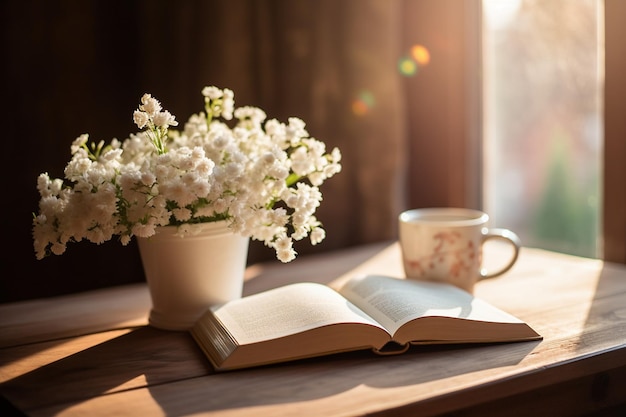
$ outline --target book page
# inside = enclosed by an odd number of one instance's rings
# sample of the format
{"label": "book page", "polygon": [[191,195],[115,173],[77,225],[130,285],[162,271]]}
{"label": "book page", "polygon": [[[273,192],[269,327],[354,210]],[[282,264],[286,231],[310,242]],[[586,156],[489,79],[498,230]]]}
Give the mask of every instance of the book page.
{"label": "book page", "polygon": [[344,298],[334,290],[324,285],[315,283],[296,283],[229,302],[222,306],[212,308],[214,315],[221,321],[240,345],[278,338],[323,326],[339,323],[360,323],[381,328],[372,318]]}
{"label": "book page", "polygon": [[382,276],[369,275],[355,277],[349,280],[340,288],[339,292],[385,327],[392,335],[406,322],[419,317],[450,317],[471,320],[505,323],[522,323],[520,320],[456,287],[447,284],[412,280]]}

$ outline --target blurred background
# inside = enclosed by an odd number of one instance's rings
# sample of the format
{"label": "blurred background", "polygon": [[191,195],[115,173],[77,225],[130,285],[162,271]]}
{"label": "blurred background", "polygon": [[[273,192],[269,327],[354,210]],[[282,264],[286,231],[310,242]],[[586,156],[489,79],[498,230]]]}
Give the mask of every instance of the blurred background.
{"label": "blurred background", "polygon": [[[0,5],[3,65],[4,165],[6,193],[2,199],[2,228],[7,232],[1,261],[0,302],[54,295],[145,280],[135,243],[123,248],[116,240],[98,246],[87,242],[70,245],[64,255],[36,261],[32,247],[31,222],[39,201],[35,179],[43,171],[60,178],[70,157],[70,145],[77,136],[88,132],[92,140],[124,139],[136,130],[131,117],[143,93],[152,93],[180,122],[203,109],[201,88],[210,84],[235,91],[235,106],[254,105],[280,121],[296,115],[305,121],[310,134],[343,152],[343,171],[323,185],[324,201],[317,214],[328,232],[325,242],[312,248],[306,241],[295,247],[300,256],[397,238],[396,216],[406,208],[441,206],[480,207],[492,215],[493,225],[515,229],[524,244],[589,257],[602,257],[602,183],[604,60],[604,2],[599,0],[465,0],[229,0],[134,1],[6,0]],[[274,260],[273,252],[252,241],[248,263]]]}

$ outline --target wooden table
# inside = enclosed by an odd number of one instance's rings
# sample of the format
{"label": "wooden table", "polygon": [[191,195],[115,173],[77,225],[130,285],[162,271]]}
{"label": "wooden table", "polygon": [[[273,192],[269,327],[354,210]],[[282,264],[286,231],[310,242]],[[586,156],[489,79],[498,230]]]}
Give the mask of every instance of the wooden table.
{"label": "wooden table", "polygon": [[[458,412],[454,415],[578,415],[602,410],[602,415],[623,413],[626,400],[626,267],[534,249],[523,248],[516,266],[502,277],[478,283],[476,295],[524,320],[545,337],[543,341],[480,346],[416,347],[403,355],[382,357],[366,351],[349,353],[241,371],[215,373],[187,332],[167,332],[145,326],[150,303],[146,285],[132,285],[54,298],[0,305],[0,394],[18,409],[32,416],[182,416],[195,415],[342,416],[383,414],[421,416]],[[249,294],[298,280],[334,283],[357,272],[402,274],[397,243],[385,243],[301,258],[286,266],[277,262],[248,267],[245,293]],[[497,263],[507,256],[502,246],[488,246],[485,257]]]}

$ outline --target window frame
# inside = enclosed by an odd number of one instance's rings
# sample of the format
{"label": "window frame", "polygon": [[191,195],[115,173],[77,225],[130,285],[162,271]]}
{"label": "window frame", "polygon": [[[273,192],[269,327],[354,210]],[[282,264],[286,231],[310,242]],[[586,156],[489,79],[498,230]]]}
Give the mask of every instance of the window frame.
{"label": "window frame", "polygon": [[625,103],[626,93],[626,43],[624,39],[624,32],[623,17],[626,13],[626,3],[619,0],[605,0],[604,8],[605,28],[605,43],[604,64],[605,68],[604,93],[604,146],[603,191],[603,259],[612,262],[626,263],[626,107]]}

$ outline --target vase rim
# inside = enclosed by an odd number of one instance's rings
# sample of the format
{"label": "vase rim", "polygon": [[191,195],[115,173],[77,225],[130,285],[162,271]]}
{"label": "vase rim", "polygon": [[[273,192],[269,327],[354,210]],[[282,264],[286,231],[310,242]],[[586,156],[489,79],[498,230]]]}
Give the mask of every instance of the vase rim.
{"label": "vase rim", "polygon": [[[167,236],[180,235],[181,238],[199,236],[215,236],[233,234],[234,232],[230,227],[230,223],[225,220],[219,220],[221,221],[199,223],[180,225],[182,226],[175,225],[161,226],[156,228],[156,232],[155,235]],[[179,234],[179,228],[181,227],[188,228],[188,232],[184,234]]]}

